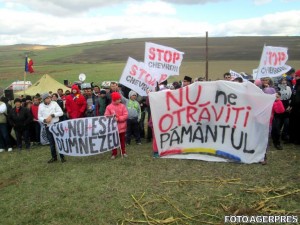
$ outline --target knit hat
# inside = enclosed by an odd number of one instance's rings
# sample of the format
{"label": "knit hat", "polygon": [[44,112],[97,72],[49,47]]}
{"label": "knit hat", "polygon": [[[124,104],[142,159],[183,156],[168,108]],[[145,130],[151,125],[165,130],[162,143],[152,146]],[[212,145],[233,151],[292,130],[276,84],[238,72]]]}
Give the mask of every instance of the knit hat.
{"label": "knit hat", "polygon": [[300,77],[300,70],[297,70],[295,73],[295,77]]}
{"label": "knit hat", "polygon": [[113,92],[112,94],[111,92],[111,97],[112,101],[116,101],[121,99],[121,95],[117,92]]}
{"label": "knit hat", "polygon": [[183,80],[185,80],[191,83],[192,82],[192,78],[188,76],[185,76]]}
{"label": "knit hat", "polygon": [[132,95],[136,95],[137,97],[137,93],[134,91],[130,91],[128,95],[128,96],[130,99]]}
{"label": "knit hat", "polygon": [[16,102],[20,102],[21,103],[22,102],[20,98],[16,98],[14,101],[14,105]]}
{"label": "knit hat", "polygon": [[43,102],[46,98],[51,97],[49,93],[45,93],[43,94],[42,95],[42,100]]}

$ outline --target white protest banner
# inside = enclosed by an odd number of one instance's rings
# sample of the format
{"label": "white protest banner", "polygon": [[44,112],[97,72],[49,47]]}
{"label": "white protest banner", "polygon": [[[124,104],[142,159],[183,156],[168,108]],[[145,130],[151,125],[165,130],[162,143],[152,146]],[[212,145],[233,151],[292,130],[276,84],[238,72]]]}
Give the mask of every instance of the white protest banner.
{"label": "white protest banner", "polygon": [[266,151],[268,140],[270,116],[275,96],[265,94],[260,89],[250,82],[241,83],[222,81],[215,81],[211,82],[196,82],[181,89],[149,93],[151,112],[155,136],[157,143],[160,157],[196,159],[211,161],[235,161],[245,163],[256,163],[263,159]]}
{"label": "white protest banner", "polygon": [[48,145],[49,143],[49,141],[47,136],[45,124],[42,123],[38,121],[40,125],[40,141],[41,145]]}
{"label": "white protest banner", "polygon": [[256,68],[257,69],[253,69],[252,72],[253,79],[256,80],[257,78],[258,69]]}
{"label": "white protest banner", "polygon": [[231,74],[232,80],[233,80],[238,77],[241,77],[245,82],[246,80],[247,79],[243,79],[245,78],[239,73],[232,70],[230,70],[229,73]]}
{"label": "white protest banner", "polygon": [[155,91],[155,88],[157,84],[157,82],[159,83],[165,80],[164,75],[159,78],[153,75],[153,71],[150,70],[143,62],[139,62],[134,59],[130,57],[129,57],[126,65],[121,76],[119,83],[123,84],[124,85],[138,93],[139,95],[143,96],[147,96],[147,88],[151,91]]}
{"label": "white protest banner", "polygon": [[64,121],[51,125],[49,129],[52,133],[54,137],[56,145],[58,149],[59,153],[66,155],[75,156],[88,156],[103,153],[118,147],[120,146],[119,134],[116,120],[112,117],[100,116],[98,117],[92,117],[76,119],[68,120]]}
{"label": "white protest banner", "polygon": [[145,47],[145,52],[144,63],[150,68],[154,70],[159,74],[163,74],[168,76],[173,75],[179,75],[179,68],[180,68],[184,53],[177,50],[173,48],[165,46],[152,43],[146,42]]}
{"label": "white protest banner", "polygon": [[275,77],[280,76],[287,72],[291,69],[291,67],[285,64],[288,60],[288,56],[287,52],[288,48],[282,47],[281,47],[264,46],[256,78],[257,79],[264,77]]}

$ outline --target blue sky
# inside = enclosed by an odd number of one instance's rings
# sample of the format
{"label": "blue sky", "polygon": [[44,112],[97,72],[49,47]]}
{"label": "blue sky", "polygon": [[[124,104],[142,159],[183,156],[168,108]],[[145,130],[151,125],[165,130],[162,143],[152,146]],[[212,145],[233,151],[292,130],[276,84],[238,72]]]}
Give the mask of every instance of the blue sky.
{"label": "blue sky", "polygon": [[49,0],[45,1],[37,0],[0,0],[0,45],[7,45],[24,43],[33,44],[43,44],[60,45],[123,38],[158,37],[193,37],[204,36],[207,30],[210,36],[296,36],[300,36],[300,0],[181,0],[108,0]]}

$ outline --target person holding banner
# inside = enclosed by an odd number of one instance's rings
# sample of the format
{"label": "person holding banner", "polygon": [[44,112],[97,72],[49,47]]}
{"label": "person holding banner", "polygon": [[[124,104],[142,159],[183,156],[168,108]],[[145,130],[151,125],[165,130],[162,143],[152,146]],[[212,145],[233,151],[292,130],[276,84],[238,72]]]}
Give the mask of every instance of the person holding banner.
{"label": "person holding banner", "polygon": [[[125,141],[126,135],[127,122],[128,116],[128,112],[125,105],[121,103],[121,95],[117,92],[113,92],[112,91],[111,96],[112,103],[108,105],[105,111],[104,115],[107,116],[114,116],[114,117],[117,122],[118,126],[120,143],[121,147],[121,154],[123,157],[127,157],[125,146],[126,145]],[[117,149],[113,149],[111,159],[115,159],[117,156]]]}
{"label": "person holding banner", "polygon": [[[38,120],[46,126],[46,131],[50,146],[51,154],[52,158],[48,161],[48,163],[52,163],[56,161],[57,161],[57,155],[55,141],[53,135],[49,130],[50,125],[59,122],[59,117],[63,115],[63,112],[61,108],[57,103],[57,102],[51,100],[51,97],[49,93],[44,93],[42,96],[42,102],[39,106],[38,113]],[[60,154],[60,158],[62,163],[66,162],[65,158],[63,154]]]}

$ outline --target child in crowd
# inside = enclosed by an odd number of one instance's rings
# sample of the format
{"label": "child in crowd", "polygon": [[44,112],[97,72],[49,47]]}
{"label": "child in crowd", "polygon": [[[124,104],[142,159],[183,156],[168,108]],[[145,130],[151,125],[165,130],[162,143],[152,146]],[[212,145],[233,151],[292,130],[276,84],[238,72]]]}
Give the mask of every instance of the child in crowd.
{"label": "child in crowd", "polygon": [[[117,122],[118,126],[119,134],[121,149],[121,154],[123,157],[127,157],[125,146],[125,140],[127,124],[128,112],[125,106],[126,105],[121,104],[121,95],[117,92],[113,92],[112,91],[111,96],[112,103],[107,106],[104,115],[107,116],[114,116],[114,117]],[[115,159],[117,155],[117,149],[113,149],[112,151],[112,155],[111,159]]]}

